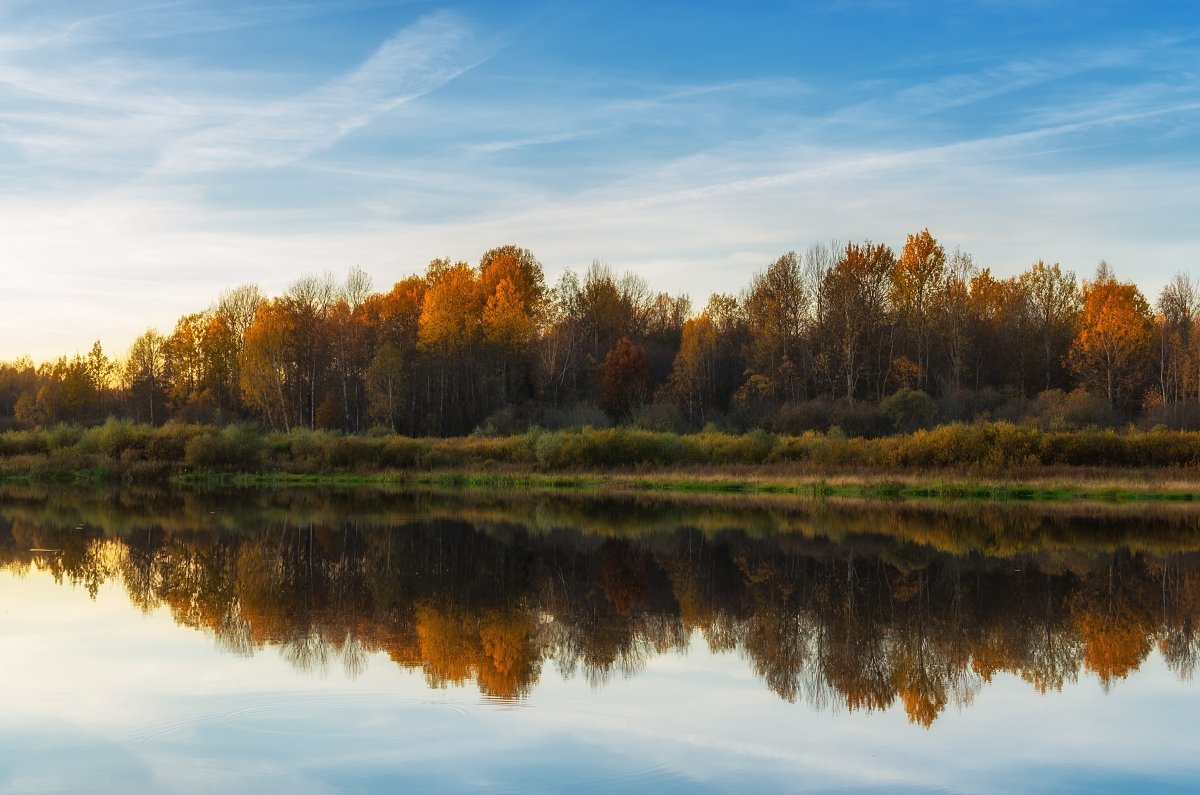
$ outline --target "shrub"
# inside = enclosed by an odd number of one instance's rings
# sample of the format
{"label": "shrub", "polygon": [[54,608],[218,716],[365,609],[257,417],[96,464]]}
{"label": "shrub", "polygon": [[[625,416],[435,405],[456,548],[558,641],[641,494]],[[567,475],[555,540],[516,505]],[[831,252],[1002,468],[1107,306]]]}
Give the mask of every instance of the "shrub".
{"label": "shrub", "polygon": [[84,452],[99,453],[113,460],[124,457],[135,457],[143,451],[151,431],[149,426],[133,424],[131,421],[109,417],[103,425],[91,428],[83,433],[79,445]]}
{"label": "shrub", "polygon": [[184,462],[190,467],[252,471],[258,470],[263,465],[264,438],[257,426],[245,424],[227,426],[219,431],[209,429],[192,436],[185,444]]}
{"label": "shrub", "polygon": [[59,423],[44,431],[49,451],[53,451],[75,447],[81,440],[84,430],[78,425]]}
{"label": "shrub", "polygon": [[681,433],[687,428],[687,421],[678,407],[673,403],[657,401],[640,408],[634,415],[634,426],[640,429],[668,433]]}
{"label": "shrub", "polygon": [[189,440],[203,431],[203,426],[171,422],[152,431],[149,435],[146,445],[146,455],[150,460],[164,462],[179,462],[184,460],[186,455],[186,447]]}
{"label": "shrub", "polygon": [[875,404],[853,401],[839,401],[833,404],[831,415],[832,424],[838,425],[850,437],[873,438],[889,434],[892,429],[892,420]]}
{"label": "shrub", "polygon": [[12,457],[22,455],[32,455],[49,453],[49,446],[45,432],[27,430],[23,431],[10,430],[0,434],[0,457]]}
{"label": "shrub", "polygon": [[880,408],[891,420],[894,427],[901,432],[909,433],[929,426],[937,416],[938,407],[932,397],[923,391],[903,388],[887,398],[881,403]]}
{"label": "shrub", "polygon": [[1015,415],[1001,418],[1002,413],[1006,411],[1007,399],[999,392],[989,387],[980,390],[960,389],[943,396],[938,401],[937,415],[945,422],[961,422],[984,421],[994,418],[1016,421],[1024,415],[1024,403],[1015,404]]}
{"label": "shrub", "polygon": [[1046,390],[1038,395],[1033,406],[1036,422],[1041,427],[1056,431],[1093,427],[1099,428],[1115,426],[1120,419],[1105,398],[1080,388],[1068,393],[1058,389]]}
{"label": "shrub", "polygon": [[426,439],[416,439],[409,437],[393,435],[382,439],[381,444],[376,453],[379,465],[386,468],[417,468],[429,465],[432,443]]}
{"label": "shrub", "polygon": [[775,432],[796,435],[811,431],[823,431],[832,426],[833,402],[823,399],[817,399],[801,402],[785,403],[776,410],[771,420],[771,427]]}
{"label": "shrub", "polygon": [[1195,402],[1175,403],[1163,403],[1159,401],[1146,410],[1140,423],[1141,427],[1148,429],[1158,425],[1170,430],[1186,430],[1193,431],[1200,430],[1200,403]]}
{"label": "shrub", "polygon": [[606,428],[611,425],[611,421],[606,413],[593,403],[587,402],[580,402],[567,407],[552,407],[545,410],[542,415],[542,427],[554,430],[573,428]]}
{"label": "shrub", "polygon": [[508,436],[523,432],[530,424],[528,418],[514,406],[507,405],[488,416],[477,428],[475,432],[477,435],[490,436]]}

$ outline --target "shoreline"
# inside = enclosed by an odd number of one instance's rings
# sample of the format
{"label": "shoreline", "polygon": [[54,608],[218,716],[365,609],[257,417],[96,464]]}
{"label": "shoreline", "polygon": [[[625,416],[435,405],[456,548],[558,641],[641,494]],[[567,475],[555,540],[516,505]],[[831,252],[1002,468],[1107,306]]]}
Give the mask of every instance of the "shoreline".
{"label": "shoreline", "polygon": [[835,431],[788,436],[756,430],[743,434],[709,431],[683,435],[629,428],[546,431],[535,429],[519,435],[428,438],[300,430],[282,434],[251,426],[139,425],[114,420],[92,428],[66,426],[0,434],[0,482],[68,483],[86,486],[133,484],[161,487],[424,487],[502,491],[564,491],[606,493],[681,493],[777,495],[802,499],[848,498],[1014,502],[1200,502],[1200,431],[1047,431],[1000,422],[942,426],[910,434],[875,438],[848,438]]}
{"label": "shoreline", "polygon": [[650,472],[629,468],[599,469],[552,473],[530,469],[457,468],[432,470],[387,470],[375,472],[325,472],[163,471],[78,470],[22,473],[0,470],[0,483],[28,483],[97,486],[132,484],[154,487],[215,488],[425,488],[452,490],[637,494],[696,494],[794,497],[803,500],[846,498],[869,500],[1034,503],[1200,503],[1200,479],[1187,478],[1194,473],[1081,469],[1010,478],[971,475],[950,469],[886,475],[870,472],[818,474],[780,472],[778,467],[749,467],[734,471],[697,468]]}

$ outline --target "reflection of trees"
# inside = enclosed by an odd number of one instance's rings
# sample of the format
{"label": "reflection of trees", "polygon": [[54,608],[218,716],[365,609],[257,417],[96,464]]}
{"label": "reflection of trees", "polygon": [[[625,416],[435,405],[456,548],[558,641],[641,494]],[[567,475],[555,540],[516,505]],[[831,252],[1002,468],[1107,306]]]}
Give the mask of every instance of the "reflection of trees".
{"label": "reflection of trees", "polygon": [[1168,666],[1183,678],[1189,680],[1193,677],[1200,654],[1200,635],[1197,631],[1197,624],[1200,617],[1200,569],[1195,558],[1190,557],[1170,559],[1161,563],[1157,572],[1162,594],[1162,629],[1159,641],[1160,650]]}
{"label": "reflection of trees", "polygon": [[1098,563],[1083,579],[1072,601],[1072,613],[1083,644],[1083,662],[1085,667],[1096,674],[1107,689],[1115,679],[1123,678],[1138,668],[1152,646],[1155,630],[1155,612],[1150,590],[1149,572],[1143,567],[1135,567],[1127,555],[1118,554]]}
{"label": "reflection of trees", "polygon": [[547,663],[598,686],[614,675],[634,675],[658,654],[685,648],[698,635],[716,652],[738,651],[767,686],[784,699],[832,708],[875,710],[900,705],[915,723],[928,725],[949,706],[969,704],[981,686],[1001,672],[1020,676],[1041,692],[1060,688],[1086,669],[1108,687],[1138,668],[1156,643],[1168,665],[1182,677],[1192,676],[1200,653],[1200,556],[1092,551],[989,557],[979,554],[950,555],[892,535],[852,536],[839,543],[801,534],[704,533],[693,527],[648,534],[634,540],[564,529],[536,532],[489,509],[487,521],[407,518],[399,524],[332,519],[313,506],[291,521],[271,513],[233,533],[226,529],[173,529],[151,522],[120,538],[108,537],[99,525],[0,514],[0,566],[20,573],[35,567],[95,594],[106,581],[122,582],[132,603],[144,610],[166,605],[178,623],[209,632],[225,650],[248,655],[270,645],[301,671],[324,671],[340,665],[350,677],[363,671],[371,654],[382,651],[399,665],[422,672],[432,687],[472,684],[488,697],[512,699],[529,695]]}

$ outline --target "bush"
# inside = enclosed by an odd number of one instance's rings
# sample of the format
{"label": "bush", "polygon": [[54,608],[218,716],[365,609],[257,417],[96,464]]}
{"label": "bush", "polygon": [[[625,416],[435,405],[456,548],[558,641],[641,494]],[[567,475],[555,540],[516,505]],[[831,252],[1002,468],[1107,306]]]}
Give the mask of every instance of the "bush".
{"label": "bush", "polygon": [[187,443],[195,436],[204,431],[203,426],[172,422],[155,429],[149,435],[146,446],[146,455],[151,461],[168,462],[179,462],[185,460]]}
{"label": "bush", "polygon": [[1035,420],[1039,426],[1051,430],[1060,431],[1084,428],[1100,428],[1113,427],[1119,423],[1119,417],[1104,397],[1089,392],[1081,388],[1068,393],[1058,389],[1046,390],[1037,396],[1033,408],[1036,412]]}
{"label": "bush", "polygon": [[606,413],[594,403],[586,402],[580,402],[567,407],[550,407],[543,412],[541,426],[548,429],[555,430],[573,428],[577,429],[586,428],[606,428],[611,426],[611,421]]}
{"label": "bush", "polygon": [[892,420],[875,404],[853,401],[838,401],[833,406],[831,417],[832,423],[839,426],[850,437],[873,438],[889,434],[892,429]]}
{"label": "bush", "polygon": [[66,449],[75,447],[81,440],[84,430],[78,425],[59,423],[44,431],[49,451],[53,451]]}
{"label": "bush", "polygon": [[110,417],[103,425],[91,428],[84,432],[78,445],[84,452],[99,453],[113,460],[124,457],[135,458],[143,453],[151,432],[150,426],[133,424],[132,421]]}
{"label": "bush", "polygon": [[12,457],[22,455],[29,455],[44,454],[50,452],[46,433],[38,431],[18,431],[10,430],[0,434],[0,457]]}
{"label": "bush", "polygon": [[640,429],[668,433],[682,433],[687,427],[687,421],[678,407],[672,403],[666,402],[655,402],[640,408],[634,415],[634,426]]}
{"label": "bush", "polygon": [[937,415],[938,407],[932,397],[923,391],[903,388],[887,398],[881,403],[880,408],[891,420],[894,427],[901,432],[908,433],[927,427],[932,424]]}
{"label": "bush", "polygon": [[1146,430],[1160,425],[1169,430],[1184,430],[1195,431],[1200,430],[1200,403],[1190,401],[1183,403],[1167,403],[1157,402],[1145,411],[1139,425]]}
{"label": "bush", "polygon": [[786,403],[777,409],[771,419],[771,427],[775,432],[795,435],[799,435],[809,431],[825,431],[833,425],[834,403],[821,398],[802,402]]}
{"label": "bush", "polygon": [[412,468],[429,466],[432,444],[429,440],[394,435],[383,438],[380,445],[376,450],[379,466],[386,468]]}
{"label": "bush", "polygon": [[210,429],[192,436],[185,445],[184,462],[189,466],[198,468],[229,469],[243,471],[256,471],[263,466],[264,438],[257,426],[245,424],[228,426],[218,431]]}
{"label": "bush", "polygon": [[[1000,419],[1000,412],[1004,411],[1006,400],[1004,395],[992,388],[985,388],[980,390],[960,389],[941,397],[938,401],[937,415],[943,422],[962,422],[985,421],[994,418]],[[1023,415],[1024,406],[1020,405],[1015,416],[1005,418],[1016,421]]]}

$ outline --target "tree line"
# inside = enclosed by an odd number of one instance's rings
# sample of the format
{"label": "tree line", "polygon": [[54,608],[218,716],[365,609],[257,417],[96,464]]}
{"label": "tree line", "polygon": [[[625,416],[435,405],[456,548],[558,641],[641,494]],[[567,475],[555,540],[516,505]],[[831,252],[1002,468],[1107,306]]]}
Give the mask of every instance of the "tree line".
{"label": "tree line", "polygon": [[660,430],[688,430],[707,425],[795,432],[838,425],[859,436],[980,417],[1100,426],[1137,419],[1177,427],[1200,427],[1200,334],[1193,328],[1200,308],[1200,286],[1184,273],[1174,277],[1152,306],[1135,284],[1119,280],[1103,261],[1089,279],[1040,260],[1015,277],[998,278],[961,249],[950,252],[926,229],[908,236],[899,253],[881,243],[815,244],[802,254],[788,252],[754,275],[740,295],[715,294],[697,311],[687,296],[656,292],[640,277],[595,262],[581,274],[568,270],[551,286],[532,252],[509,244],[486,251],[477,265],[441,258],[382,292],[356,267],[342,281],[328,274],[302,276],[281,295],[269,297],[253,284],[226,291],[209,308],[181,317],[168,335],[150,328],[120,357],[109,357],[98,342],[88,352],[35,365],[28,357],[0,364],[0,420],[11,427],[96,422],[113,415],[151,424],[174,420],[220,424],[251,419],[274,429],[323,428],[356,433],[380,426],[411,436],[459,435],[479,429],[513,433],[534,424],[551,427],[632,423]]}

